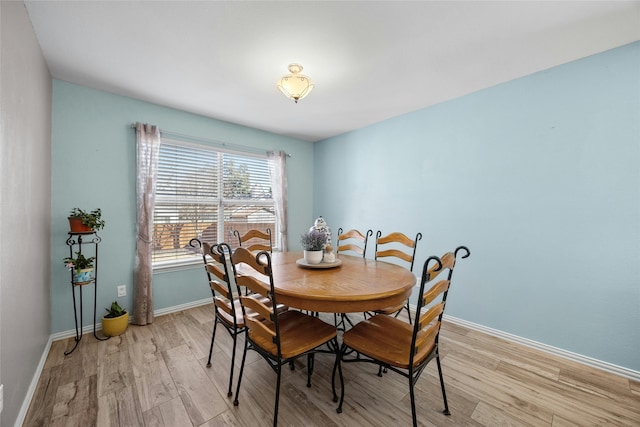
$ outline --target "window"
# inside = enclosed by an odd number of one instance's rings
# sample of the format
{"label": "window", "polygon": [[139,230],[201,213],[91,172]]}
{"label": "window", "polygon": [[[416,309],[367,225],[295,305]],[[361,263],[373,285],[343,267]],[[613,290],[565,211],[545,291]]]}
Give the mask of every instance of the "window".
{"label": "window", "polygon": [[198,254],[189,245],[190,240],[196,237],[211,243],[227,242],[233,247],[238,246],[232,230],[237,230],[242,234],[253,227],[262,230],[270,228],[273,236],[277,236],[275,212],[270,180],[268,160],[265,155],[234,152],[208,146],[163,139],[160,147],[154,216],[153,245],[153,267],[163,267],[202,261]]}

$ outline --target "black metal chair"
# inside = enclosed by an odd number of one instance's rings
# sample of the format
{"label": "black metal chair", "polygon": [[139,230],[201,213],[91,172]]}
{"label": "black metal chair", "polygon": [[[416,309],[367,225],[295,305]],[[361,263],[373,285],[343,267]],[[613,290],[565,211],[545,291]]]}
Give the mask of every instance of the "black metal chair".
{"label": "black metal chair", "polygon": [[[230,254],[231,248],[226,244],[212,245],[193,238],[190,242],[190,246],[201,248],[205,268],[214,303],[214,324],[207,364],[207,369],[212,366],[211,362],[217,327],[219,323],[224,327],[233,339],[233,347],[231,361],[228,396],[232,396],[232,384],[234,372],[237,339],[238,335],[245,333],[247,329],[245,323],[241,304],[238,295],[233,293],[236,289],[232,268],[223,255],[224,250]],[[259,295],[251,295],[250,298],[255,298],[268,305],[268,300]]]}
{"label": "black metal chair", "polygon": [[[255,295],[260,295],[269,299],[271,304],[267,305],[254,298],[244,296],[240,297],[247,331],[240,373],[235,396],[234,405],[239,405],[238,397],[248,349],[254,350],[264,358],[277,375],[273,425],[277,426],[282,365],[290,364],[299,357],[307,356],[307,387],[311,387],[311,375],[313,371],[315,353],[328,353],[335,354],[337,364],[337,353],[339,348],[336,328],[315,317],[292,309],[277,315],[272,308],[276,306],[276,295],[272,271],[271,256],[266,250],[255,255],[242,247],[236,249],[231,257],[237,286],[245,286]],[[333,384],[333,400],[337,402],[337,395]],[[260,318],[249,315],[250,310],[258,314]]]}
{"label": "black metal chair", "polygon": [[[436,359],[444,404],[444,415],[450,415],[446,396],[439,351],[439,336],[444,310],[458,251],[464,251],[462,258],[468,257],[471,252],[464,246],[460,246],[453,252],[448,252],[441,257],[431,256],[424,263],[420,287],[420,294],[416,314],[416,320],[413,326],[390,315],[378,314],[357,324],[343,334],[343,342],[333,374],[334,379],[336,368],[340,375],[342,392],[337,412],[341,414],[345,391],[342,369],[342,363],[363,362],[376,364],[401,375],[409,380],[413,426],[417,426],[414,386],[427,365],[432,359]],[[447,277],[431,284],[443,272],[448,272]]]}
{"label": "black metal chair", "polygon": [[[408,264],[409,270],[412,271],[418,242],[422,237],[422,233],[417,233],[415,239],[411,239],[403,233],[394,232],[382,237],[381,231],[377,231],[376,235],[375,258],[376,260],[384,258],[394,258]],[[396,318],[403,310],[406,310],[410,325],[412,321],[408,298],[407,301],[401,305],[396,307],[389,307],[382,310],[375,311],[376,314],[394,314]]]}

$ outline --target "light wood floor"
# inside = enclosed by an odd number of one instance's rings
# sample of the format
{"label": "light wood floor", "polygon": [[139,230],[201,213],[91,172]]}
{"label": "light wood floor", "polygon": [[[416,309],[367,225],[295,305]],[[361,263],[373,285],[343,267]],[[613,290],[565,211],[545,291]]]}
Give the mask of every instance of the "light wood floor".
{"label": "light wood floor", "polygon": [[[205,367],[212,327],[212,309],[209,305],[159,317],[149,327],[130,326],[126,334],[100,343],[87,334],[74,353],[65,357],[62,353],[72,345],[72,339],[53,342],[24,426],[267,426],[272,424],[275,383],[275,373],[254,352],[250,352],[237,408],[226,395],[232,341],[224,329],[218,328],[212,368]],[[455,325],[445,324],[441,333],[441,351],[447,394],[452,415],[448,418],[441,413],[443,406],[435,361],[429,365],[416,385],[419,424],[428,426],[640,426],[640,383],[610,374]],[[407,380],[391,372],[379,378],[375,366],[366,364],[349,364],[344,366],[346,396],[342,414],[337,414],[331,396],[330,376],[333,360],[330,356],[317,355],[311,389],[306,387],[306,368],[302,359],[293,370],[284,369],[280,401],[279,426],[401,426],[412,425]],[[240,350],[236,367],[239,372]]]}

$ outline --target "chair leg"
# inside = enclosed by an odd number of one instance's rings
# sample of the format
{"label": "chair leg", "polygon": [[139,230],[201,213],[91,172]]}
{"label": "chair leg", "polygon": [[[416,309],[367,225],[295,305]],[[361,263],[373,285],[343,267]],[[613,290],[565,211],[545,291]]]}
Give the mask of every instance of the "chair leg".
{"label": "chair leg", "polygon": [[313,372],[314,366],[314,355],[315,354],[311,353],[307,355],[307,387],[310,388],[311,386],[311,376]]}
{"label": "chair leg", "polygon": [[279,402],[279,398],[281,379],[281,366],[278,362],[278,366],[276,368],[277,375],[276,392],[275,400],[274,417],[274,422],[272,426],[277,427],[278,413]]}
{"label": "chair leg", "polygon": [[229,383],[228,393],[227,395],[228,397],[232,396],[232,382],[233,378],[235,361],[236,351],[237,338],[238,332],[236,328],[233,333],[233,348],[232,352],[231,365]]}
{"label": "chair leg", "polygon": [[346,350],[347,346],[343,343],[339,352],[338,352],[336,364],[338,369],[339,373],[341,388],[341,394],[338,408],[335,409],[338,414],[342,413],[342,406],[344,399],[345,390],[344,381],[341,365],[342,358]]}
{"label": "chair leg", "polygon": [[215,337],[217,325],[218,324],[217,319],[214,319],[214,326],[211,339],[210,348],[208,359],[208,361],[206,367],[209,368],[213,365],[211,365],[212,352],[213,350]]}
{"label": "chair leg", "polygon": [[443,414],[447,415],[451,415],[450,410],[449,412],[448,404],[446,396],[445,388],[442,371],[441,364],[439,356],[439,354],[436,349],[436,359],[441,387],[443,398],[445,409],[443,410]]}
{"label": "chair leg", "polygon": [[245,364],[246,357],[248,346],[248,337],[245,338],[245,343],[242,360],[241,363],[241,367],[238,379],[236,390],[235,398],[233,402],[234,407],[239,405],[238,397],[241,383],[241,381]]}
{"label": "chair leg", "polygon": [[412,417],[413,427],[417,427],[417,419],[415,403],[414,382],[413,373],[410,369],[409,376],[410,398]]}
{"label": "chair leg", "polygon": [[[332,373],[332,383],[333,401],[336,402],[338,401],[338,397],[335,388],[335,374],[337,369],[338,371],[338,362],[339,352],[337,343],[337,339],[336,341],[336,357]],[[343,384],[342,371],[341,367],[340,365],[339,373],[341,384]]]}

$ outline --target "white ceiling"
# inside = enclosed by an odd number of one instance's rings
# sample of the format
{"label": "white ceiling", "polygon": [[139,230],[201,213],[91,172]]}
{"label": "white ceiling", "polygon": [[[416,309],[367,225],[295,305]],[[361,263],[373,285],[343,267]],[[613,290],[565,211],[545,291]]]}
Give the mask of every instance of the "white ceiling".
{"label": "white ceiling", "polygon": [[[536,1],[532,2],[486,1],[189,1],[24,1],[47,63],[54,78],[304,140],[320,140],[580,58],[614,48],[640,39],[640,1]],[[316,85],[314,92],[297,104],[283,96],[274,84],[292,61],[301,63]]]}

